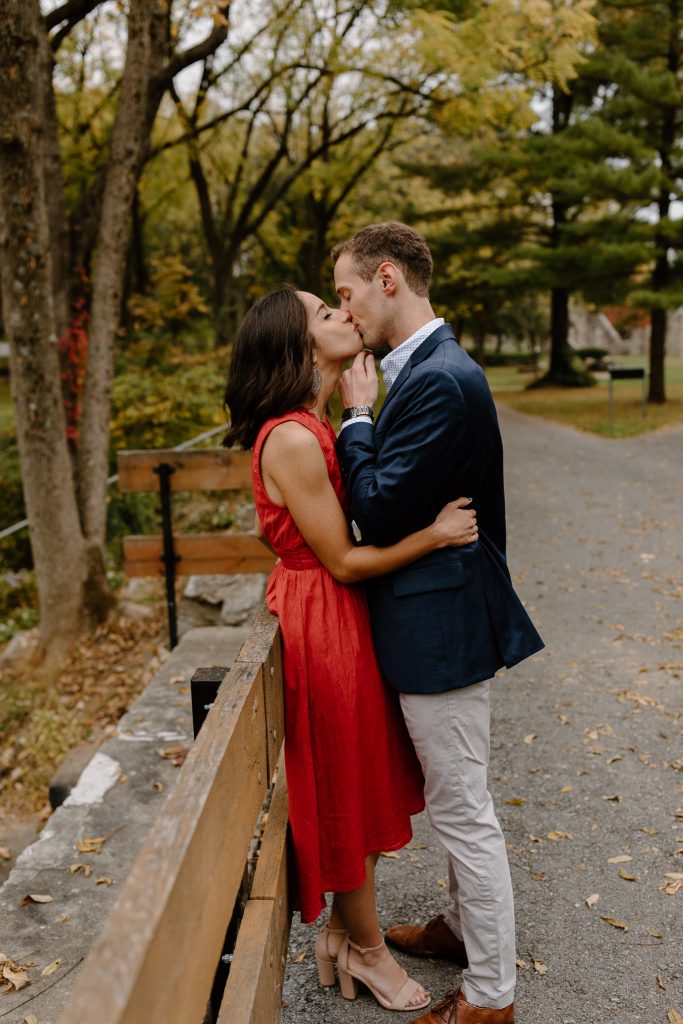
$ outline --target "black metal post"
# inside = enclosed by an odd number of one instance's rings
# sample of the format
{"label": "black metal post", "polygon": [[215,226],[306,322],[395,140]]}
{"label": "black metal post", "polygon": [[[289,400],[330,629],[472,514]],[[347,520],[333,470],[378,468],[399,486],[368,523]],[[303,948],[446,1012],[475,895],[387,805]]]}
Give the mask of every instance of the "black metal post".
{"label": "black metal post", "polygon": [[175,467],[167,463],[161,463],[152,470],[159,475],[162,529],[163,537],[163,553],[161,557],[164,567],[166,588],[170,649],[174,648],[178,643],[175,587],[176,565],[180,558],[175,554],[172,528],[170,476],[175,472]]}

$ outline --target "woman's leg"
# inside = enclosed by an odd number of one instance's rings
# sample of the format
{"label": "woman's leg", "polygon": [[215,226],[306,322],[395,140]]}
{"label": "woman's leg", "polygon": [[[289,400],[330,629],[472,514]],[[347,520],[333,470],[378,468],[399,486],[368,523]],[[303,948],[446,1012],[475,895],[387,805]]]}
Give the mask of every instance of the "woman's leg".
{"label": "woman's leg", "polygon": [[[335,894],[329,923],[331,927],[347,928],[351,942],[370,951],[361,953],[351,947],[349,951],[349,965],[351,969],[355,967],[365,973],[376,989],[390,1002],[405,982],[405,973],[384,944],[378,921],[375,894],[375,870],[378,854],[366,857],[366,879],[356,890]],[[410,1002],[411,1006],[423,1004],[426,994],[420,986]]]}

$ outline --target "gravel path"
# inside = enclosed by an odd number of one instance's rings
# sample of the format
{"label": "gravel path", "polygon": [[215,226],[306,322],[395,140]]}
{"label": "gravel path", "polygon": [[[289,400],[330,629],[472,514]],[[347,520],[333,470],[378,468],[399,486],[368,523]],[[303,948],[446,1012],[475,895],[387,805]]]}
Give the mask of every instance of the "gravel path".
{"label": "gravel path", "polygon": [[[626,441],[611,441],[500,409],[506,451],[510,561],[513,577],[547,644],[547,651],[496,680],[493,702],[491,788],[507,839],[516,897],[518,975],[517,1024],[600,1024],[604,1022],[666,1024],[673,1009],[683,1016],[683,884],[683,805],[683,429],[674,429]],[[414,842],[396,858],[381,858],[379,876],[379,905],[382,925],[427,919],[444,908],[446,861],[423,816],[417,817]],[[383,1012],[365,990],[354,1004],[342,1001],[338,990],[319,989],[312,952],[315,929],[294,923],[285,986],[284,1024],[406,1022],[412,1015]],[[438,998],[460,978],[450,965],[402,959]]]}

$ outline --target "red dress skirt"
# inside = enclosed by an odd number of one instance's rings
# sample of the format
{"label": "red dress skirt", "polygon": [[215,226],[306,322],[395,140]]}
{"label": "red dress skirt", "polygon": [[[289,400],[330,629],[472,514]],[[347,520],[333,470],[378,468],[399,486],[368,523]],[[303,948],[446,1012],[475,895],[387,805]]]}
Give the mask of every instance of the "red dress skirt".
{"label": "red dress skirt", "polygon": [[282,637],[285,698],[285,758],[298,904],[303,922],[313,922],[325,905],[324,893],[354,890],[365,881],[365,859],[368,854],[402,848],[412,837],[410,816],[424,809],[423,776],[403,719],[397,695],[384,684],[375,656],[363,586],[339,584],[309,548],[286,507],[271,502],[264,488],[260,470],[261,449],[272,428],[291,419],[307,427],[318,439],[326,461],[331,483],[344,510],[347,502],[335,451],[336,436],[330,422],[321,423],[314,414],[302,409],[264,423],[253,449],[252,470],[255,505],[266,536],[280,559],[270,578],[266,598],[269,609],[279,617]]}

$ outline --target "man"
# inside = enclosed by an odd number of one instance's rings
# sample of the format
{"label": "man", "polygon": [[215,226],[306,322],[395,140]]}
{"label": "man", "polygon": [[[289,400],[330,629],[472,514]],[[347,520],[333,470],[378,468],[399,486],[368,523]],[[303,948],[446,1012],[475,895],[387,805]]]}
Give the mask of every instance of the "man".
{"label": "man", "polygon": [[502,447],[495,409],[484,374],[456,342],[450,326],[434,316],[428,293],[433,261],[423,237],[405,225],[391,222],[371,225],[333,250],[335,285],[343,308],[349,311],[367,349],[390,348],[381,364],[388,393],[375,426],[372,421],[378,386],[372,354],[362,352],[342,378],[343,421],[337,449],[348,487],[351,513],[365,543],[387,545],[431,522],[444,504],[461,495],[471,496],[477,514],[480,541],[465,547],[435,552],[367,587],[378,659],[388,683],[399,692],[403,713],[425,774],[425,797],[431,824],[448,853],[451,908],[424,926],[400,926],[389,929],[386,939],[412,955],[449,958],[464,967],[461,989],[418,1018],[414,1024],[510,1024],[514,1019],[515,953],[513,896],[504,840],[487,787],[489,748],[489,680],[502,665],[509,667],[540,650],[543,644],[513,589],[507,567]]}

